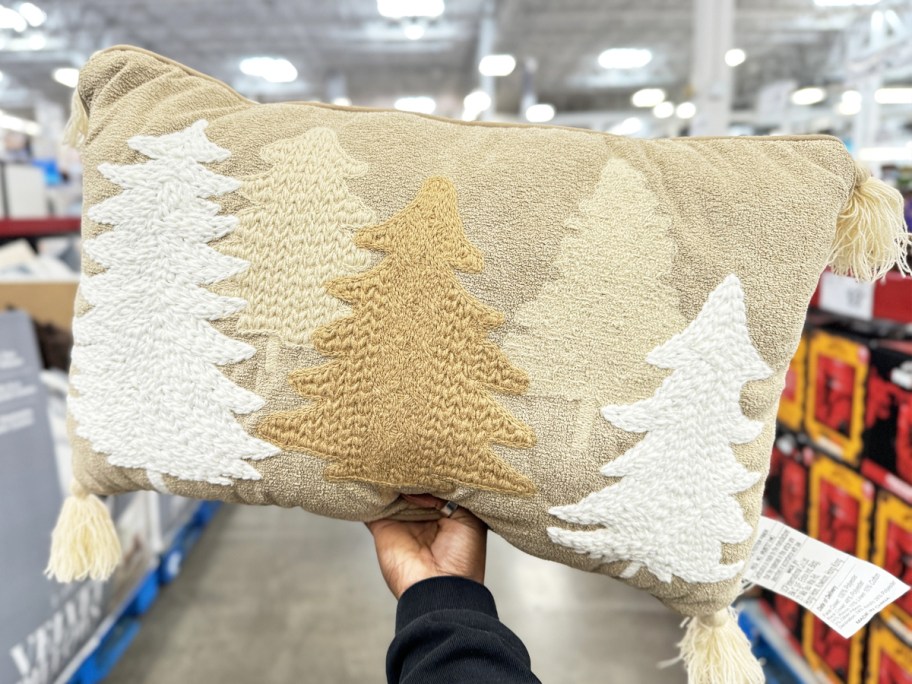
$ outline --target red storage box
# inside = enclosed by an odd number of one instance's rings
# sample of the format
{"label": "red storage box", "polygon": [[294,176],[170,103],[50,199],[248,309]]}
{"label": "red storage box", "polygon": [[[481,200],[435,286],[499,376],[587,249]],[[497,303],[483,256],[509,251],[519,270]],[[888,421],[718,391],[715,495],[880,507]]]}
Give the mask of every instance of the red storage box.
{"label": "red storage box", "polygon": [[869,627],[869,643],[865,684],[912,684],[912,647],[891,630],[883,621],[876,619]]}
{"label": "red storage box", "polygon": [[803,334],[795,354],[790,363],[785,377],[785,387],[780,398],[777,418],[782,425],[794,431],[798,431],[802,429],[806,389],[807,371],[806,367],[807,359],[807,338]]}
{"label": "red storage box", "polygon": [[[880,490],[877,495],[877,503],[875,511],[874,540],[871,557],[873,563],[883,568],[907,584],[912,584],[912,506],[898,497],[884,490]],[[912,592],[909,592],[883,610],[884,617],[895,618],[912,629]]]}
{"label": "red storage box", "polygon": [[[810,476],[808,520],[809,535],[840,550],[860,558],[868,558],[870,531],[874,489],[873,485],[860,475],[847,467],[819,454],[811,465]],[[856,684],[861,681],[865,629],[846,640],[807,611],[804,616],[803,635],[803,649],[810,666],[835,684]]]}
{"label": "red storage box", "polygon": [[882,342],[872,348],[869,365],[864,438],[864,458],[873,462],[908,483],[912,483],[912,342]]}
{"label": "red storage box", "polygon": [[865,393],[870,351],[865,341],[818,330],[811,335],[808,347],[808,377],[804,421],[807,434],[819,447],[853,465],[857,465],[860,459],[864,427]]}

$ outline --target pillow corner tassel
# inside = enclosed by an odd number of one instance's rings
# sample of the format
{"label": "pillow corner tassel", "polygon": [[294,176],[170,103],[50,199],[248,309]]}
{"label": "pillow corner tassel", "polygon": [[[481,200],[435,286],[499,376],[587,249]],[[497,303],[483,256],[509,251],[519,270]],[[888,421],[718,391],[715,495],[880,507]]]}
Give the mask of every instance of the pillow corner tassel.
{"label": "pillow corner tassel", "polygon": [[62,143],[76,150],[81,149],[86,137],[88,130],[88,114],[84,103],[80,95],[78,86],[74,90],[71,102],[71,112],[62,134]]}
{"label": "pillow corner tassel", "polygon": [[71,495],[65,499],[56,525],[52,534],[51,551],[46,576],[61,582],[71,582],[85,579],[102,580],[109,578],[121,560],[122,551],[116,529],[107,506],[96,496],[88,492],[75,478],[71,485]]}
{"label": "pillow corner tassel", "polygon": [[905,275],[912,275],[912,269],[908,261],[908,252],[912,242],[912,237],[906,228],[904,216],[904,200],[899,191],[872,175],[866,168],[856,162],[856,179],[851,195],[838,217],[835,236],[827,263],[836,274],[851,275],[861,281],[875,281],[882,277],[895,266]]}
{"label": "pillow corner tassel", "polygon": [[685,635],[679,644],[680,654],[678,660],[683,661],[688,677],[688,684],[762,684],[766,681],[761,665],[752,652],[749,640],[738,624],[736,611],[732,606],[712,614],[687,619]]}

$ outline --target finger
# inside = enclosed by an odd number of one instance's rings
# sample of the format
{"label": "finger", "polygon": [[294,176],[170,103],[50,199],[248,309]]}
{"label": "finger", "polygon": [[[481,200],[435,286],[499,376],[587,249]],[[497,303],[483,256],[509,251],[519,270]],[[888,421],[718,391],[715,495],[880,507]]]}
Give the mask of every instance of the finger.
{"label": "finger", "polygon": [[415,495],[402,494],[402,498],[413,504],[423,508],[430,508],[440,510],[445,505],[446,501],[429,494]]}

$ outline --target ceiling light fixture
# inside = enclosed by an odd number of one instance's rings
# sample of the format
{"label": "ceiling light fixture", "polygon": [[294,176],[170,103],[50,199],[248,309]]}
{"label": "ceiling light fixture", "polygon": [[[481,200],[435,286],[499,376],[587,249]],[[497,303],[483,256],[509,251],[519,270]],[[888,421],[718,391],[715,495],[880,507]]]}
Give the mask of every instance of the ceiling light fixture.
{"label": "ceiling light fixture", "polygon": [[551,121],[554,117],[556,112],[553,105],[545,103],[538,103],[528,107],[525,111],[525,116],[526,120],[532,123],[545,123]]}
{"label": "ceiling light fixture", "polygon": [[506,77],[514,71],[516,64],[515,58],[509,54],[494,54],[485,56],[479,63],[479,70],[482,75],[493,77]]}
{"label": "ceiling light fixture", "polygon": [[814,0],[814,4],[820,7],[842,7],[865,6],[870,6],[878,4],[881,0]]}
{"label": "ceiling light fixture", "polygon": [[297,69],[286,58],[276,58],[263,56],[244,58],[240,64],[240,69],[245,75],[257,76],[274,83],[287,83],[296,80],[298,75]]}
{"label": "ceiling light fixture", "polygon": [[407,97],[401,97],[396,100],[394,106],[396,110],[426,114],[432,114],[436,108],[436,102],[432,97],[426,96],[411,96]]}
{"label": "ceiling light fixture", "polygon": [[726,63],[730,67],[736,67],[743,63],[746,59],[746,54],[744,50],[738,48],[734,48],[727,51],[724,58]]}
{"label": "ceiling light fixture", "polygon": [[423,25],[416,23],[409,23],[404,26],[404,35],[410,40],[420,40],[425,34],[425,28]]}
{"label": "ceiling light fixture", "polygon": [[666,98],[666,94],[664,90],[657,88],[645,88],[634,93],[631,99],[632,104],[636,107],[651,108],[663,102]]}
{"label": "ceiling light fixture", "polygon": [[678,105],[675,110],[675,113],[678,118],[686,120],[691,119],[696,115],[697,109],[695,105],[691,102],[683,102]]}
{"label": "ceiling light fixture", "polygon": [[63,67],[54,70],[52,74],[54,80],[63,85],[74,89],[77,86],[79,77],[79,71],[77,68],[69,67]]}
{"label": "ceiling light fixture", "polygon": [[652,61],[653,55],[649,49],[629,48],[613,48],[603,51],[598,58],[598,64],[605,69],[633,69],[645,67]]}
{"label": "ceiling light fixture", "polygon": [[643,126],[642,121],[636,117],[630,117],[611,127],[608,132],[612,134],[622,136],[633,135],[641,131]]}
{"label": "ceiling light fixture", "polygon": [[841,102],[837,106],[837,111],[841,114],[847,116],[851,116],[860,112],[862,104],[862,96],[857,90],[848,90],[842,93]]}
{"label": "ceiling light fixture", "polygon": [[653,110],[654,116],[659,119],[667,119],[674,115],[675,111],[675,107],[673,103],[666,101],[664,101],[655,106]]}
{"label": "ceiling light fixture", "polygon": [[908,87],[886,87],[875,90],[875,101],[880,104],[912,104],[912,88]]}
{"label": "ceiling light fixture", "polygon": [[352,102],[351,102],[350,98],[342,96],[343,97],[337,97],[332,99],[332,104],[342,106],[351,106]]}
{"label": "ceiling light fixture", "polygon": [[466,109],[463,118],[470,116],[467,120],[470,121],[483,112],[486,112],[491,106],[491,96],[482,90],[474,90],[466,96],[461,105]]}
{"label": "ceiling light fixture", "polygon": [[419,17],[436,18],[443,14],[445,7],[443,0],[377,0],[378,12],[384,17],[391,19],[400,19],[412,17]]}
{"label": "ceiling light fixture", "polygon": [[34,4],[30,2],[24,2],[19,5],[18,12],[26,21],[31,27],[39,27],[44,23],[47,17],[46,13]]}
{"label": "ceiling light fixture", "polygon": [[12,29],[18,32],[25,31],[29,25],[25,18],[18,12],[7,7],[0,6],[0,29]]}
{"label": "ceiling light fixture", "polygon": [[803,106],[811,105],[819,103],[826,99],[826,91],[818,87],[807,87],[794,91],[791,95],[791,102],[796,105]]}

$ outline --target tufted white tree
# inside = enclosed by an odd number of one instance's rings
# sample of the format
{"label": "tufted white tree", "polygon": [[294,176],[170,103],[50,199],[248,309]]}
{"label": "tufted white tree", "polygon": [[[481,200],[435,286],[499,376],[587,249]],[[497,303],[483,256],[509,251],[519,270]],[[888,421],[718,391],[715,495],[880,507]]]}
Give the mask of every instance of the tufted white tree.
{"label": "tufted white tree", "polygon": [[100,174],[124,190],[89,209],[88,217],[113,228],[85,242],[84,250],[105,272],[83,279],[79,293],[92,308],[74,321],[73,384],[76,391],[69,404],[78,432],[113,465],[145,469],[154,487],[164,487],[162,475],[223,485],[231,485],[231,478],[259,479],[260,475],[248,462],[277,454],[277,448],[249,435],[235,418],[261,408],[263,399],[231,382],[218,367],[252,357],[254,347],[221,334],[209,322],[235,313],[246,305],[243,299],[217,295],[203,287],[237,274],[247,267],[246,261],[222,254],[206,244],[233,231],[238,219],[219,214],[219,205],[206,199],[238,189],[239,183],[202,165],[227,159],[229,152],[209,141],[205,133],[207,122],[201,119],[182,131],[161,136],[135,136],[127,144],[149,160],[129,165],[100,164]]}
{"label": "tufted white tree", "polygon": [[751,487],[761,478],[761,473],[749,471],[738,462],[730,445],[749,443],[758,437],[764,424],[745,418],[740,407],[740,394],[744,383],[769,377],[772,372],[751,342],[747,327],[743,291],[736,275],[730,275],[710,294],[699,314],[684,330],[651,352],[646,359],[651,365],[672,370],[652,397],[629,405],[602,407],[602,417],[624,430],[647,434],[635,446],[600,470],[603,476],[621,479],[575,504],[551,508],[552,515],[571,523],[603,526],[594,530],[570,530],[554,527],[547,530],[552,541],[605,562],[630,561],[621,576],[629,579],[644,566],[660,581],[670,582],[674,575],[688,582],[717,582],[736,577],[744,563],[722,563],[722,543],[737,544],[748,540],[753,531],[734,495]]}

